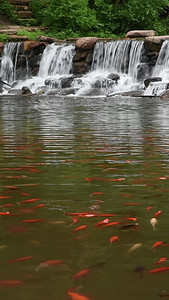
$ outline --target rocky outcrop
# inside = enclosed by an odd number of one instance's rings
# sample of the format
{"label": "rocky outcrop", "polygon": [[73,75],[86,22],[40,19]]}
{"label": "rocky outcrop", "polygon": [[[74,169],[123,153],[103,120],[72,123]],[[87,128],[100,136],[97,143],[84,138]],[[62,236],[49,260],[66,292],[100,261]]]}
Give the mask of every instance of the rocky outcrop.
{"label": "rocky outcrop", "polygon": [[159,52],[162,44],[164,41],[168,39],[169,41],[169,35],[167,36],[160,36],[146,37],[145,40],[145,47],[146,51],[155,52]]}
{"label": "rocky outcrop", "polygon": [[150,37],[155,36],[155,31],[153,30],[135,30],[127,32],[126,36],[124,37],[129,38],[139,38]]}
{"label": "rocky outcrop", "polygon": [[73,59],[73,74],[76,75],[87,73],[90,70],[93,56],[93,51],[95,44],[98,40],[98,38],[94,37],[83,37],[85,38],[80,38],[75,42],[76,52],[76,53]]}
{"label": "rocky outcrop", "polygon": [[165,100],[169,100],[169,89],[165,91],[160,97],[161,99]]}
{"label": "rocky outcrop", "polygon": [[157,82],[162,81],[162,78],[160,77],[150,77],[152,78],[148,78],[144,80],[145,89],[146,88],[147,88],[151,82]]}
{"label": "rocky outcrop", "polygon": [[98,40],[98,38],[96,37],[82,37],[84,38],[80,38],[75,42],[75,46],[77,50],[82,51],[88,51],[93,50],[95,44]]}
{"label": "rocky outcrop", "polygon": [[1,41],[0,44],[0,54],[2,54],[4,45]]}

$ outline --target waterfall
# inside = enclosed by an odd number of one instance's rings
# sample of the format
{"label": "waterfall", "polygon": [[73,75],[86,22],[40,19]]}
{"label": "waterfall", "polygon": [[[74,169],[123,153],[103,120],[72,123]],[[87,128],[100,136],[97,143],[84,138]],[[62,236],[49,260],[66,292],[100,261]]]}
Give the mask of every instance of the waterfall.
{"label": "waterfall", "polygon": [[42,77],[46,77],[49,75],[54,75],[58,74],[61,75],[67,75],[71,73],[72,69],[72,62],[74,54],[74,45],[69,45],[63,44],[61,45],[57,45],[54,43],[47,46],[43,53],[40,65],[38,76]]}
{"label": "waterfall", "polygon": [[167,40],[165,41],[164,41],[161,47],[156,64],[153,72],[152,77],[161,77],[162,79],[162,81],[158,82],[151,82],[145,92],[145,95],[155,95],[159,96],[160,95],[165,91],[168,86],[169,78],[169,41]]}
{"label": "waterfall", "polygon": [[128,74],[136,80],[137,78],[137,67],[140,61],[141,55],[142,54],[143,42],[135,41],[124,40],[122,41],[116,41],[104,43],[103,42],[99,43],[96,43],[95,49],[94,50],[92,66],[91,70],[107,70],[111,72],[115,72],[124,74]]}
{"label": "waterfall", "polygon": [[21,44],[22,43],[6,43],[4,46],[1,62],[0,67],[0,76],[3,80],[9,82],[7,83],[12,83],[16,78],[16,70],[17,60]]}

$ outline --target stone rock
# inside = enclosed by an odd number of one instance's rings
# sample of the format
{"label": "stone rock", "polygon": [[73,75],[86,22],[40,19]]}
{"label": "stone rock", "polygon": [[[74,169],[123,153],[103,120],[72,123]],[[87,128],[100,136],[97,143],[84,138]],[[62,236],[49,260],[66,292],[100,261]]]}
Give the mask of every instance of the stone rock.
{"label": "stone rock", "polygon": [[48,78],[50,79],[47,78],[44,83],[46,86],[51,86],[53,88],[58,88],[59,87],[59,83],[58,79],[52,79]]}
{"label": "stone rock", "polygon": [[4,44],[1,42],[0,43],[0,55],[3,51]]}
{"label": "stone rock", "polygon": [[78,89],[72,88],[65,88],[65,89],[60,91],[59,94],[62,95],[66,95],[64,96],[69,95],[73,94],[74,95]]}
{"label": "stone rock", "polygon": [[161,48],[161,46],[164,41],[169,39],[169,35],[167,36],[160,36],[146,37],[145,40],[145,47],[146,51],[155,52],[159,52]]}
{"label": "stone rock", "polygon": [[50,44],[55,42],[59,42],[63,43],[63,40],[58,39],[49,37],[47,36],[39,36],[38,38],[40,42],[44,42]]}
{"label": "stone rock", "polygon": [[[39,53],[43,52],[44,48],[45,50],[46,45],[47,44],[43,42],[31,41],[28,41],[24,42],[24,50],[25,52],[34,51],[37,53],[34,54],[39,54]],[[38,53],[37,52],[38,51]]]}
{"label": "stone rock", "polygon": [[74,79],[74,77],[70,76],[72,77],[69,77],[61,78],[60,83],[61,81],[61,87],[64,88],[70,88],[72,83]]}
{"label": "stone rock", "polygon": [[146,88],[148,87],[151,82],[157,82],[162,81],[162,78],[160,77],[149,77],[151,78],[146,78],[148,79],[144,80],[144,84]]}
{"label": "stone rock", "polygon": [[73,58],[73,62],[78,62],[86,59],[88,52],[84,51],[86,52],[79,52],[75,54]]}
{"label": "stone rock", "polygon": [[27,86],[23,86],[21,90],[22,90],[22,94],[23,94],[26,95],[24,94],[28,95],[32,95],[32,93],[28,87]]}
{"label": "stone rock", "polygon": [[8,92],[8,94],[15,95],[21,95],[22,93],[23,92],[19,89],[10,89]]}
{"label": "stone rock", "polygon": [[141,96],[145,93],[144,92],[143,90],[134,90],[136,91],[132,90],[134,91],[123,92],[119,93],[121,92],[117,93],[111,93],[107,95],[107,97],[111,97],[119,95],[122,96],[138,97],[143,97]]}
{"label": "stone rock", "polygon": [[84,38],[79,38],[75,43],[76,49],[80,50],[81,51],[89,50],[93,50],[95,44],[98,40],[98,38],[96,37],[82,37]]}
{"label": "stone rock", "polygon": [[79,74],[83,74],[89,71],[90,69],[90,64],[88,64],[84,61],[80,61],[82,62],[74,62],[73,67],[73,74],[77,75]]}
{"label": "stone rock", "polygon": [[114,73],[110,73],[107,78],[117,82],[120,78],[120,76],[118,74]]}
{"label": "stone rock", "polygon": [[39,67],[40,62],[41,58],[41,57],[40,53],[39,55],[33,56],[30,58],[29,58],[28,62],[29,60],[29,65],[30,69],[33,69],[35,67]]}
{"label": "stone rock", "polygon": [[145,77],[146,79],[146,77],[149,73],[149,68],[147,64],[146,63],[142,63],[138,65],[137,68],[137,80],[144,80]]}
{"label": "stone rock", "polygon": [[155,36],[155,31],[153,30],[135,30],[127,32],[126,36],[124,37],[129,38],[136,38]]}
{"label": "stone rock", "polygon": [[90,63],[91,65],[93,58],[93,53],[88,53],[86,59],[86,63]]}
{"label": "stone rock", "polygon": [[165,100],[169,100],[169,89],[165,91],[160,97],[161,99]]}

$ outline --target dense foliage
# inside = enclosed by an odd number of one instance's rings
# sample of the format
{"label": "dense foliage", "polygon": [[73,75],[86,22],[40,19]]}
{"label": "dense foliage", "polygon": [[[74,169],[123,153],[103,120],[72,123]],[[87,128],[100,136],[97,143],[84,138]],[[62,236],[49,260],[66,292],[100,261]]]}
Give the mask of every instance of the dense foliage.
{"label": "dense foliage", "polygon": [[13,7],[7,0],[1,0],[0,3],[0,14],[5,15],[13,22],[18,22],[18,15],[14,12]]}
{"label": "dense foliage", "polygon": [[78,36],[89,35],[106,36],[106,37],[115,35],[118,36],[123,36],[127,31],[135,29],[154,29],[157,34],[167,34],[169,21],[169,0],[101,0],[31,0],[32,9],[37,20],[46,26],[50,26],[53,32],[59,37]]}

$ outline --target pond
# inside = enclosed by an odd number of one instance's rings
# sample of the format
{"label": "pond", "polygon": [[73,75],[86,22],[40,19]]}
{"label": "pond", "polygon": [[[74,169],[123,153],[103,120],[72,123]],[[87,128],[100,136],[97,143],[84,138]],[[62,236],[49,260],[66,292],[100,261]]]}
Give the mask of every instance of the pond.
{"label": "pond", "polygon": [[[158,99],[124,98],[74,98],[50,96],[45,97],[37,96],[28,97],[2,96],[0,100],[0,264],[0,297],[9,300],[62,300],[67,299],[80,300],[143,299],[152,300],[169,295],[168,275],[169,259],[169,211],[168,207],[169,181],[169,103]],[[154,273],[148,272],[157,268],[163,268]],[[153,227],[152,218],[158,223]],[[155,244],[158,240],[163,243]],[[163,257],[162,262],[156,263]]]}

